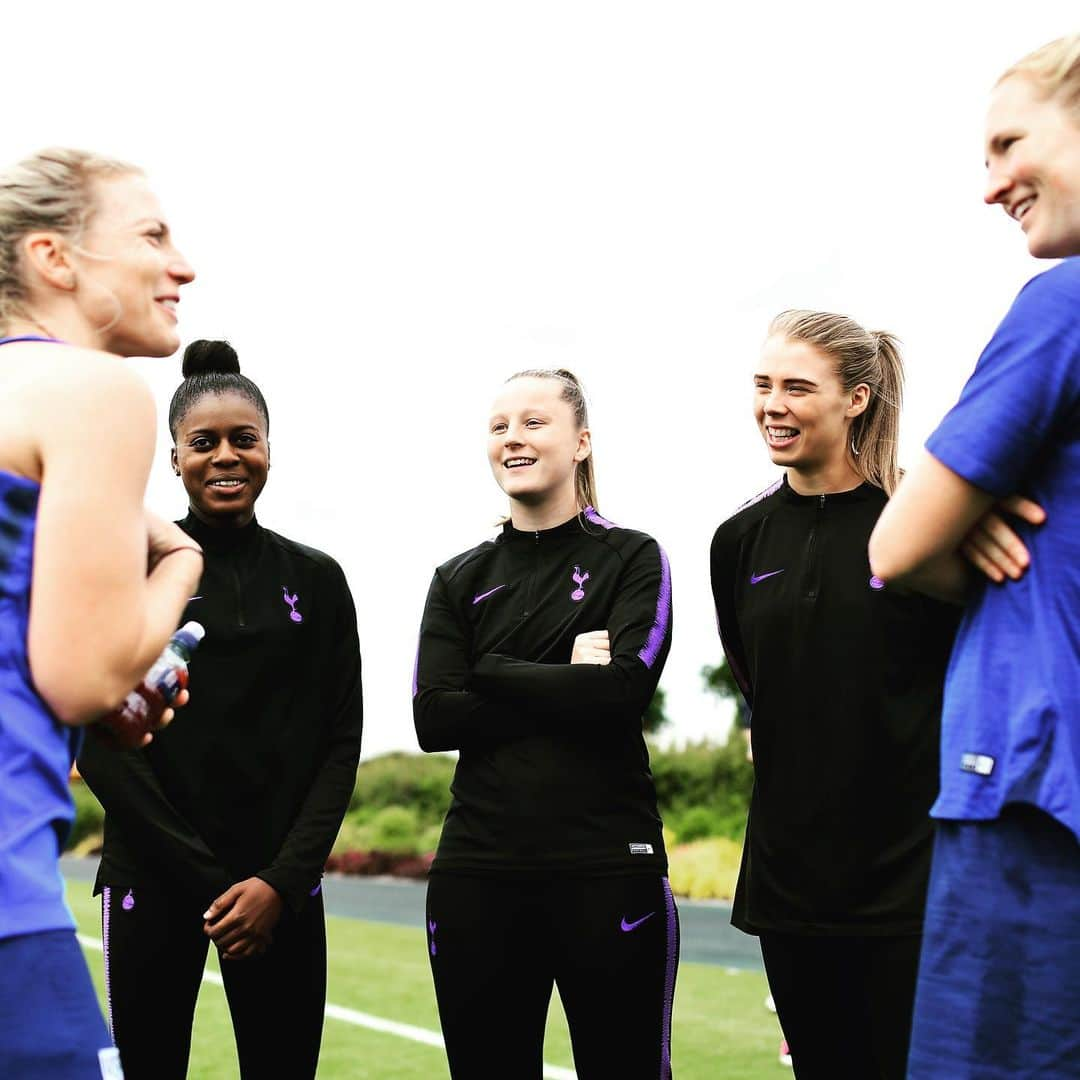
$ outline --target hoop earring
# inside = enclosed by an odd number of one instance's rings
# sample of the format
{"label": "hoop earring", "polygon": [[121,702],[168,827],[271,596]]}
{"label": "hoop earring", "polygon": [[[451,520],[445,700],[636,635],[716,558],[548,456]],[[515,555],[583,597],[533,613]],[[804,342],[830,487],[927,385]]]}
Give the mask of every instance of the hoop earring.
{"label": "hoop earring", "polygon": [[850,444],[853,455],[858,456],[860,455],[860,451],[856,448],[853,436]]}

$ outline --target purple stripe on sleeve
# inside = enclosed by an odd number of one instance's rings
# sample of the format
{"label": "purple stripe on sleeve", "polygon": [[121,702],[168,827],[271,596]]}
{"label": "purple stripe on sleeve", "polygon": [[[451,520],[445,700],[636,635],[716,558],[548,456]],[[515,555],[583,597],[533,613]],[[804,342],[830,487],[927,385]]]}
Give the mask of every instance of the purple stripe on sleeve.
{"label": "purple stripe on sleeve", "polygon": [[584,516],[589,522],[598,526],[609,530],[617,527],[614,523],[602,517],[593,507],[590,506],[585,508],[582,512]]}
{"label": "purple stripe on sleeve", "polygon": [[664,877],[662,881],[665,898],[667,942],[662,1030],[661,1067],[660,1080],[671,1080],[672,1075],[671,1062],[671,1032],[673,1000],[678,959],[678,919],[674,899],[668,879]]}
{"label": "purple stripe on sleeve", "polygon": [[739,506],[735,512],[737,513],[763,500],[778,490],[783,484],[784,476],[781,477],[768,486],[768,487]]}
{"label": "purple stripe on sleeve", "polygon": [[663,548],[658,546],[661,565],[661,578],[654,621],[645,644],[639,652],[638,657],[643,661],[647,668],[651,668],[659,655],[665,639],[670,621],[671,605],[671,585],[669,563]]}
{"label": "purple stripe on sleeve", "polygon": [[104,968],[104,983],[105,987],[107,1020],[110,1036],[115,1044],[115,1036],[113,1028],[111,997],[110,962],[110,947],[111,889],[108,885],[102,889],[102,933]]}

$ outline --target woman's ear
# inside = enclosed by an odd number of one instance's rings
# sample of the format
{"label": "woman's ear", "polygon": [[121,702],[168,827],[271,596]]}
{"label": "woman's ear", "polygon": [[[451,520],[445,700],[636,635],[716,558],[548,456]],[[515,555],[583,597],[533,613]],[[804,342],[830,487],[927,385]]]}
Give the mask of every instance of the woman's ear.
{"label": "woman's ear", "polygon": [[55,288],[65,291],[74,291],[76,280],[75,270],[69,259],[69,245],[61,234],[54,232],[34,232],[26,235],[22,242],[22,249],[28,266],[46,283]]}
{"label": "woman's ear", "polygon": [[170,451],[170,460],[171,466],[176,476],[180,476],[180,469],[176,447],[174,446]]}
{"label": "woman's ear", "polygon": [[573,460],[580,463],[588,458],[591,454],[591,433],[587,428],[580,431],[579,436],[579,442]]}
{"label": "woman's ear", "polygon": [[844,413],[847,418],[852,419],[863,413],[869,405],[871,393],[869,385],[861,382],[852,389],[850,397],[850,403]]}

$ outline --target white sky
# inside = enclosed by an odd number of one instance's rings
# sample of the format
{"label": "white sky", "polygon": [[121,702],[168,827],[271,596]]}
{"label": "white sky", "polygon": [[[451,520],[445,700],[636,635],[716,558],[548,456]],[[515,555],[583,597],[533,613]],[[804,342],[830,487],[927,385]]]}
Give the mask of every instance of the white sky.
{"label": "white sky", "polygon": [[[504,504],[485,464],[485,413],[501,379],[526,366],[566,366],[581,374],[590,397],[602,513],[655,535],[669,552],[673,571],[676,638],[664,676],[674,739],[724,734],[729,716],[700,690],[699,668],[719,658],[708,583],[708,546],[715,525],[776,475],[750,419],[750,373],[769,317],[788,306],[839,310],[903,338],[909,374],[902,456],[909,460],[953,399],[1019,286],[1039,268],[1002,210],[982,205],[982,127],[989,86],[1013,59],[1076,26],[1075,2],[769,3],[427,2],[175,5],[54,2],[4,10],[2,163],[50,144],[77,145],[142,163],[162,198],[179,244],[200,274],[180,304],[183,338],[228,336],[270,402],[273,471],[258,511],[263,525],[330,552],[345,566],[357,603],[365,672],[366,754],[414,746],[409,695],[416,632],[433,566],[487,537]],[[180,517],[186,501],[168,466],[165,409],[180,369],[178,359],[136,362],[161,402],[161,451],[148,499],[158,511]]]}

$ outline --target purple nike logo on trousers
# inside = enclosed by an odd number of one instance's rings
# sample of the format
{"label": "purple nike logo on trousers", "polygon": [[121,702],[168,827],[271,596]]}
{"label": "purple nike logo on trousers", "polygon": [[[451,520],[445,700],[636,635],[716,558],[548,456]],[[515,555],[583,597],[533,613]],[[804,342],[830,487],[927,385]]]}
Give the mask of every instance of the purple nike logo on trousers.
{"label": "purple nike logo on trousers", "polygon": [[655,911],[649,913],[640,919],[628,923],[624,916],[621,922],[621,930],[625,932],[631,931],[635,929],[654,915],[655,915]]}
{"label": "purple nike logo on trousers", "polygon": [[500,585],[488,591],[475,596],[472,602],[474,606],[479,603],[504,587],[506,585]]}
{"label": "purple nike logo on trousers", "polygon": [[750,580],[750,584],[753,585],[761,581],[784,572],[784,568],[779,570],[773,571],[757,575],[751,575]]}

